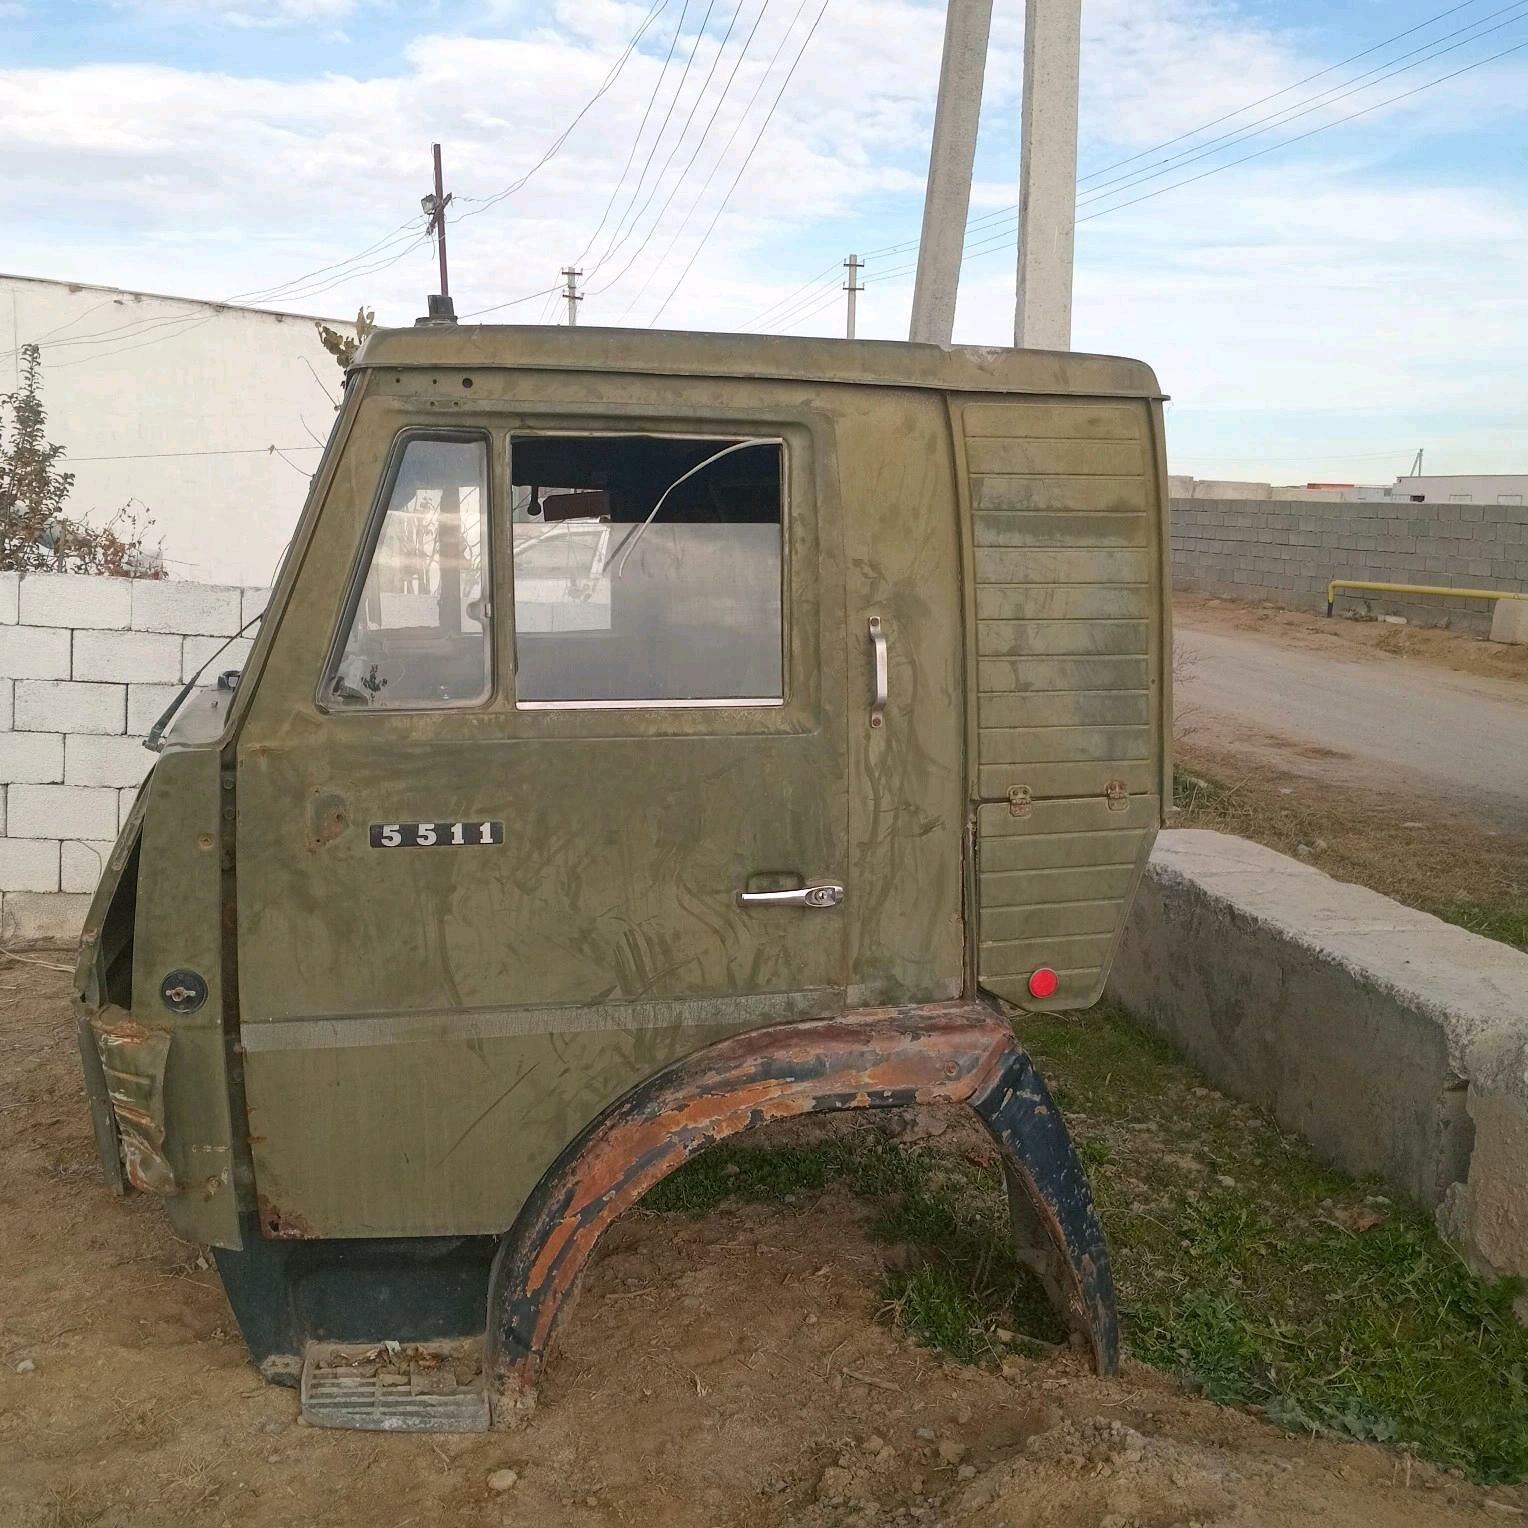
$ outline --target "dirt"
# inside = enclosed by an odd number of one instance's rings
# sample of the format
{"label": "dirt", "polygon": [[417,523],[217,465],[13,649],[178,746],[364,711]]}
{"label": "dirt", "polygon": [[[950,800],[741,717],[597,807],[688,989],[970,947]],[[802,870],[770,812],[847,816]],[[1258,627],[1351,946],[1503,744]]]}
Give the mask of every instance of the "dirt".
{"label": "dirt", "polygon": [[1528,681],[1528,646],[1501,644],[1440,628],[1337,616],[1330,618],[1250,602],[1210,597],[1179,592],[1173,596],[1174,619],[1197,629],[1250,633],[1284,643],[1354,658],[1367,656],[1378,660],[1407,659],[1455,672],[1489,678]]}
{"label": "dirt", "polygon": [[0,960],[0,1354],[0,1523],[7,1528],[119,1528],[123,1525],[488,1525],[675,1525],[679,1528],[939,1524],[954,1528],[1240,1528],[1244,1527],[1438,1528],[1528,1520],[1528,1490],[1479,1488],[1375,1446],[1307,1440],[1182,1392],[1165,1378],[1129,1363],[1121,1380],[1097,1380],[1073,1353],[966,1368],[909,1343],[876,1313],[874,1292],[888,1249],[865,1236],[863,1207],[839,1191],[788,1203],[728,1207],[702,1220],[634,1211],[608,1234],[529,1418],[514,1428],[476,1436],[391,1436],[318,1430],[301,1425],[293,1392],[265,1385],[249,1363],[216,1279],[199,1248],[177,1241],[153,1199],[113,1200],[94,1165],[62,973]]}

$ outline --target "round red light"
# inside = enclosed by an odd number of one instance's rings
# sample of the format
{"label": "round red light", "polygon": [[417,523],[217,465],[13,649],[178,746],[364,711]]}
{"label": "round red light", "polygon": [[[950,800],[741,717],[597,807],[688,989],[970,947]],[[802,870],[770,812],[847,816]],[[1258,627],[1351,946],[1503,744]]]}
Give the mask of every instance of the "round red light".
{"label": "round red light", "polygon": [[1028,990],[1034,998],[1045,999],[1054,995],[1059,985],[1057,973],[1052,968],[1039,968],[1031,974],[1028,983]]}

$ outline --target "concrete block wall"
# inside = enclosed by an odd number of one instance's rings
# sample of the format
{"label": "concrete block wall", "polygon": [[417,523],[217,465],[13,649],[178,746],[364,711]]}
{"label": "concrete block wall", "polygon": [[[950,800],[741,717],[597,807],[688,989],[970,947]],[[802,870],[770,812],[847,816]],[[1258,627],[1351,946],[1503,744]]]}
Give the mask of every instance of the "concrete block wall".
{"label": "concrete block wall", "polygon": [[[1175,588],[1324,612],[1327,582],[1334,578],[1528,592],[1528,505],[1363,501],[1333,502],[1173,498],[1170,505]],[[1338,614],[1362,610],[1402,615],[1415,624],[1440,625],[1482,636],[1490,635],[1493,602],[1449,597],[1412,597],[1341,593],[1335,606]]]}
{"label": "concrete block wall", "polygon": [[234,636],[204,678],[245,662],[253,635],[233,636],[264,608],[269,590],[76,575],[0,573],[0,943],[75,937],[107,854],[154,756],[141,745],[149,729],[202,662]]}

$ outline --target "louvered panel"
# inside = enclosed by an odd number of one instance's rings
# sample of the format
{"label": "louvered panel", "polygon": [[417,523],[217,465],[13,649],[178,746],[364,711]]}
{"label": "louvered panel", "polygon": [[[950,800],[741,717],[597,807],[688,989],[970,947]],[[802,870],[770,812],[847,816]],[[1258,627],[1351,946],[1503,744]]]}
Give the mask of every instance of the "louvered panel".
{"label": "louvered panel", "polygon": [[978,619],[1044,619],[1067,620],[1091,618],[1109,619],[1148,618],[1151,612],[1151,592],[1145,585],[1017,585],[985,582],[976,588],[976,612]]}
{"label": "louvered panel", "polygon": [[1080,725],[1115,726],[1150,726],[1152,719],[1149,692],[1121,690],[1094,692],[1073,691],[1026,694],[983,694],[978,696],[978,725],[983,728],[1041,727]]}
{"label": "louvered panel", "polygon": [[1015,512],[978,512],[975,517],[974,544],[978,546],[1008,546],[1066,548],[1075,546],[1134,547],[1147,545],[1149,531],[1143,515],[1129,513],[1119,514],[1048,510]]}
{"label": "louvered panel", "polygon": [[1122,404],[1052,403],[973,403],[964,407],[964,431],[968,441],[989,437],[1112,440],[1137,440],[1140,434],[1140,412],[1136,409]]}
{"label": "louvered panel", "polygon": [[976,511],[1026,512],[1031,511],[1132,513],[1146,511],[1148,488],[1143,478],[1132,475],[1109,477],[986,475],[971,475],[971,502]]}
{"label": "louvered panel", "polygon": [[996,620],[977,622],[977,650],[979,657],[1059,656],[1065,657],[1132,656],[1143,654],[1149,640],[1146,621],[1104,619],[1100,620],[1050,621]]}
{"label": "louvered panel", "polygon": [[969,471],[974,475],[1043,476],[1047,475],[1137,477],[1143,467],[1140,441],[989,438],[969,440],[967,451]]}
{"label": "louvered panel", "polygon": [[[1048,1008],[1095,1000],[1159,818],[1160,735],[1155,581],[1161,534],[1146,410],[1121,404],[969,404],[962,410],[971,498],[977,692],[976,740],[977,845],[978,975],[986,988],[1032,1008],[1027,979],[1042,964],[1058,972],[1060,987]],[[1018,788],[1023,814],[1012,813],[1005,798]],[[1123,811],[1104,793],[1126,791]]]}

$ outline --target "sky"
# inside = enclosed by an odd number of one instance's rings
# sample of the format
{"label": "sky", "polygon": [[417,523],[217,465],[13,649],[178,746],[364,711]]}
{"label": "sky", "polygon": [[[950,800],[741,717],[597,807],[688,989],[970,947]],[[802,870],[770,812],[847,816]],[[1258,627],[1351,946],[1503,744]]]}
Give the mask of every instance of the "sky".
{"label": "sky", "polygon": [[[561,266],[584,269],[580,323],[841,334],[845,255],[866,255],[859,334],[905,338],[943,28],[943,6],[913,0],[133,0],[0,0],[0,140],[6,144],[0,270],[344,317],[366,303],[383,323],[411,323],[437,279],[418,198],[430,189],[430,142],[444,144],[452,290],[459,313],[497,321],[557,321]],[[1430,473],[1528,470],[1528,0],[1084,0],[1073,347],[1149,361],[1167,393],[1170,468],[1202,478],[1390,482],[1423,447]],[[1012,343],[1023,4],[996,0],[956,341]]]}

